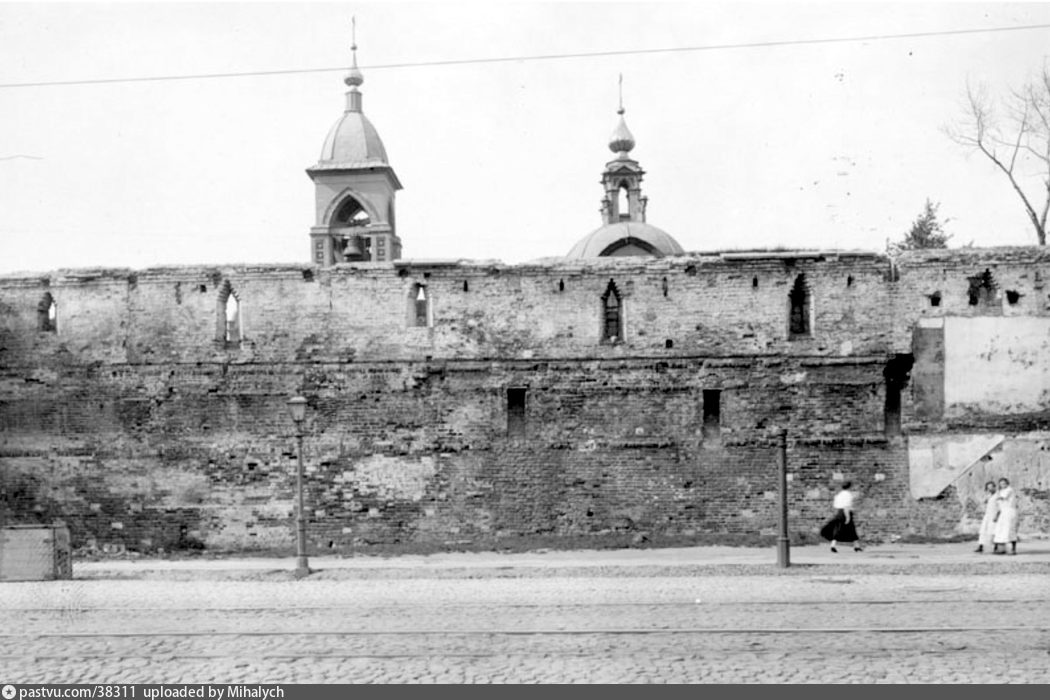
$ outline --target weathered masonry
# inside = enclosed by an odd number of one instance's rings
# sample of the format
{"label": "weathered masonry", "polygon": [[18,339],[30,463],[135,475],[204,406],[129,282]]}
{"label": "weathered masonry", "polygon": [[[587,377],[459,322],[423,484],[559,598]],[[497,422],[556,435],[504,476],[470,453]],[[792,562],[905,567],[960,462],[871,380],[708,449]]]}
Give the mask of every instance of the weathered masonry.
{"label": "weathered masonry", "polygon": [[858,485],[861,528],[867,538],[972,533],[984,511],[980,499],[984,480],[1007,475],[1019,492],[1023,536],[1050,532],[1050,261],[1044,248],[965,249],[890,256],[856,251],[687,253],[672,235],[649,223],[643,177],[621,104],[602,178],[601,224],[561,257],[513,267],[495,262],[403,260],[394,199],[401,186],[375,128],[364,114],[355,44],[344,113],[327,133],[318,162],[307,170],[315,191],[314,223],[309,230],[309,264],[78,270],[0,276],[0,525],[65,522],[77,547],[107,551],[284,547],[291,543],[295,454],[285,403],[293,394],[308,397],[308,535],[315,547],[341,549],[381,544],[493,546],[517,538],[678,538],[775,533],[777,428],[788,429],[791,528],[794,538],[812,538],[829,511],[831,495],[845,479]]}
{"label": "weathered masonry", "polygon": [[481,262],[371,262],[319,267],[302,265],[59,271],[41,275],[0,277],[0,485],[5,523],[67,522],[76,546],[149,551],[191,547],[246,549],[289,544],[292,530],[294,441],[284,402],[297,393],[310,401],[306,446],[310,541],[333,550],[376,543],[492,542],[526,536],[591,536],[643,532],[652,538],[713,533],[774,533],[776,519],[775,426],[788,429],[792,536],[812,538],[841,479],[859,484],[863,529],[870,537],[958,534],[976,527],[981,486],[989,476],[1008,475],[1021,494],[1022,534],[1050,533],[1050,289],[1050,256],[1040,248],[924,252],[893,258],[869,253],[799,251],[566,260],[518,266]]}

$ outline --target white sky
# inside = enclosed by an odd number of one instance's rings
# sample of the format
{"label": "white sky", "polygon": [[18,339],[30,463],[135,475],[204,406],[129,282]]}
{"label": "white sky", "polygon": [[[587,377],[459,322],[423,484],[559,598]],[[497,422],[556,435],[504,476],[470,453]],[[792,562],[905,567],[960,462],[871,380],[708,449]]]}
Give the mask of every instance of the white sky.
{"label": "white sky", "polygon": [[[350,61],[350,17],[356,15],[365,112],[377,128],[404,189],[397,196],[397,218],[406,258],[498,259],[513,263],[562,254],[599,224],[600,174],[611,155],[606,145],[617,119],[617,75],[623,72],[626,120],[638,143],[632,154],[647,172],[648,222],[671,233],[689,251],[772,246],[885,249],[886,239],[900,239],[931,197],[956,245],[1029,245],[1036,241],[1016,194],[988,162],[951,142],[940,129],[958,115],[967,79],[999,90],[1032,76],[1050,54],[1050,29],[873,41],[388,69],[383,64],[865,36],[1050,23],[1050,3],[467,3],[206,3],[0,3],[0,83],[346,67]],[[143,268],[157,265],[308,262],[314,188],[304,170],[317,161],[325,135],[345,107],[343,71],[270,76],[0,89],[0,272],[98,266]]]}

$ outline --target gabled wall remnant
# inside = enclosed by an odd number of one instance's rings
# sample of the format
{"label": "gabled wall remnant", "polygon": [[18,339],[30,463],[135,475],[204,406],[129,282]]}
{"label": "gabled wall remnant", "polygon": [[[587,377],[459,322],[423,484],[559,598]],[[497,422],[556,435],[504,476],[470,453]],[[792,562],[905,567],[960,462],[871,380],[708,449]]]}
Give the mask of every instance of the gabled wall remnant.
{"label": "gabled wall remnant", "polygon": [[1005,435],[929,435],[913,436],[909,438],[909,479],[911,496],[916,499],[937,497],[950,485],[992,452],[1003,445]]}

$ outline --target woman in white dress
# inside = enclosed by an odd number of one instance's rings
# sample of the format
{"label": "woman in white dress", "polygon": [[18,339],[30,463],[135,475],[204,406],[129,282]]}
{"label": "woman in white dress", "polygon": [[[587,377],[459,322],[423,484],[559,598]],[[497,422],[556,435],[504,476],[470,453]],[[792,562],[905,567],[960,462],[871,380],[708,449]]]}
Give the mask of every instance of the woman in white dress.
{"label": "woman in white dress", "polygon": [[833,500],[834,516],[826,522],[819,532],[824,539],[831,541],[830,552],[837,553],[837,546],[838,542],[853,543],[854,551],[858,552],[862,551],[859,535],[856,530],[853,507],[854,496],[850,489],[852,483],[847,481],[842,484],[841,489],[835,496]]}
{"label": "woman in white dress", "polygon": [[999,512],[999,506],[996,481],[988,481],[985,486],[986,509],[980,527],[978,545],[975,551],[978,553],[985,551],[986,546],[990,548],[993,544],[994,532],[996,525],[996,518]]}
{"label": "woman in white dress", "polygon": [[1016,548],[1018,537],[1018,513],[1016,492],[1012,488],[1008,479],[1000,477],[997,498],[999,512],[997,516],[993,538],[995,554],[1005,554],[1007,542],[1011,545],[1010,554],[1016,554]]}

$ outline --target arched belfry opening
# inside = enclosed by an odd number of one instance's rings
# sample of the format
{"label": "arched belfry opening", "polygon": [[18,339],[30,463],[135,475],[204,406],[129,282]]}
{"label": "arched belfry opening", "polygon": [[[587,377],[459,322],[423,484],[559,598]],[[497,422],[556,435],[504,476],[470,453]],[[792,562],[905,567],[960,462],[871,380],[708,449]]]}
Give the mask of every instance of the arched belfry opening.
{"label": "arched belfry opening", "polygon": [[348,87],[345,111],[332,127],[325,140],[319,161],[306,171],[315,184],[315,224],[310,230],[312,263],[321,266],[329,266],[344,262],[364,262],[398,260],[401,256],[401,243],[395,228],[395,193],[402,187],[388,160],[384,145],[377,131],[363,111],[363,96],[359,88],[364,82],[363,74],[356,66],[356,39],[352,45],[353,64],[344,81]]}
{"label": "arched belfry opening", "polygon": [[627,180],[621,180],[618,186],[616,198],[617,204],[617,213],[616,220],[621,221],[631,221],[631,212],[629,190],[629,186]]}
{"label": "arched belfry opening", "polygon": [[45,292],[38,305],[37,310],[37,322],[38,330],[48,332],[57,333],[58,327],[58,311],[57,304],[50,292]]}
{"label": "arched belfry opening", "polygon": [[217,301],[216,320],[216,339],[224,343],[228,346],[236,346],[240,344],[243,337],[243,311],[240,297],[227,279],[220,287]]}
{"label": "arched belfry opening", "polygon": [[369,215],[362,203],[352,196],[348,196],[337,211],[332,223],[332,228],[354,228],[366,226],[371,222]]}
{"label": "arched belfry opening", "polygon": [[606,343],[617,343],[623,341],[623,303],[621,295],[613,280],[610,281],[601,299],[602,320],[601,329],[601,342]]}
{"label": "arched belfry opening", "polygon": [[789,339],[811,336],[811,306],[810,291],[805,274],[799,274],[795,279],[789,295]]}
{"label": "arched belfry opening", "polygon": [[370,225],[372,219],[367,209],[361,201],[349,194],[338,207],[330,225],[332,249],[337,262],[347,262],[368,261],[372,259],[371,252],[372,238],[364,233]]}

